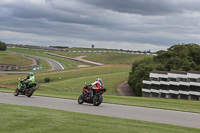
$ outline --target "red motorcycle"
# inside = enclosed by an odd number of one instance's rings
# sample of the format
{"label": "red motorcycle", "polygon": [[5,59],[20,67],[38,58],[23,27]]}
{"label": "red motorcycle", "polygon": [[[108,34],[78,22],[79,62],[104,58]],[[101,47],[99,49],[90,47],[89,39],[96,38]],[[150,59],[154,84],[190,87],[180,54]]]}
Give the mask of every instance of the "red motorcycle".
{"label": "red motorcycle", "polygon": [[98,106],[102,103],[103,99],[102,95],[105,91],[106,93],[106,88],[104,87],[96,89],[95,89],[90,85],[86,85],[86,84],[85,82],[86,87],[85,85],[82,91],[82,94],[79,96],[78,101],[79,104],[83,104],[84,102],[93,104],[94,106]]}

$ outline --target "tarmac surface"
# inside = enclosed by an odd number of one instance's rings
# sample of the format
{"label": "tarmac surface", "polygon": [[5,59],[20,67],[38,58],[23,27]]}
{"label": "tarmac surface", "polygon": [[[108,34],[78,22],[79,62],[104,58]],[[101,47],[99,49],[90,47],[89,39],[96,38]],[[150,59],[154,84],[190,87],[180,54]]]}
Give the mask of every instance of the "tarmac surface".
{"label": "tarmac surface", "polygon": [[77,103],[77,100],[73,100],[56,98],[47,97],[35,96],[34,95],[30,98],[21,95],[17,96],[12,95],[14,94],[0,92],[0,103],[4,103],[20,105],[39,107],[46,108],[62,110],[76,112],[91,114],[107,116],[123,118],[139,120],[155,122],[168,124],[184,126],[189,127],[200,128],[200,114],[198,113],[194,113],[175,111],[158,109],[139,107],[122,105],[103,103],[99,106],[98,107],[94,106],[91,104],[85,104],[87,103],[81,104],[81,105]]}

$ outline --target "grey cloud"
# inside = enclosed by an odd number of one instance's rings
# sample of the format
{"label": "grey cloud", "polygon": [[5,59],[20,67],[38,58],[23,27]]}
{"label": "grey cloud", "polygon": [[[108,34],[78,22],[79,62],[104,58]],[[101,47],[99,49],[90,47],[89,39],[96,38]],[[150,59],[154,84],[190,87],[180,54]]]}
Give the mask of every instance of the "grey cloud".
{"label": "grey cloud", "polygon": [[165,15],[173,13],[183,13],[185,9],[186,10],[196,11],[200,11],[198,4],[199,5],[200,5],[200,1],[194,0],[84,0],[84,2],[86,2],[89,4],[95,5],[97,7],[113,10],[118,12],[129,13],[145,15]]}
{"label": "grey cloud", "polygon": [[[97,26],[104,25],[112,25],[115,23],[111,22],[111,20],[102,18],[103,16],[96,17],[94,16],[95,14],[89,12],[95,11],[95,8],[94,8],[90,6],[89,5],[90,9],[87,9],[87,5],[86,5],[79,3],[76,4],[82,4],[80,5],[82,6],[72,7],[68,7],[67,3],[63,5],[62,3],[57,3],[56,5],[52,5],[55,3],[43,4],[39,5],[28,2],[24,2],[22,3],[13,3],[5,5],[4,8],[10,9],[10,11],[14,17],[29,19],[37,19],[44,18],[49,20],[50,21],[56,21],[66,23],[73,23],[91,25],[99,25]],[[50,2],[54,2],[56,1],[52,1]],[[66,8],[65,6],[66,4]]]}
{"label": "grey cloud", "polygon": [[[90,41],[106,41],[111,42],[115,41],[120,43],[125,42],[143,44],[143,43],[166,46],[169,46],[175,43],[196,42],[200,41],[199,37],[195,35],[200,33],[199,29],[200,27],[200,23],[199,12],[195,0],[191,0],[189,4],[187,0],[161,0],[163,1],[155,0],[83,0],[47,0],[43,3],[34,3],[23,0],[19,1],[0,5],[0,11],[4,13],[0,15],[0,30],[16,31],[22,33],[30,33],[42,36],[58,38],[62,38],[67,37],[79,40],[83,39]],[[62,40],[54,39],[58,42],[63,42]],[[194,36],[190,36],[190,34],[195,34]],[[34,38],[29,40],[34,41]],[[80,44],[84,42],[79,42]]]}

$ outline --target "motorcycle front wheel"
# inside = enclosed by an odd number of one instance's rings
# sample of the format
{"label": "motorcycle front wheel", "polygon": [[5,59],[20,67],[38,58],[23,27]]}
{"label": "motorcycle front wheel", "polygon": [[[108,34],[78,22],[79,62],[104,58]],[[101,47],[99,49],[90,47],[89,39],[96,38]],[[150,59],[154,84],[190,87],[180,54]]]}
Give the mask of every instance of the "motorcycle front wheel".
{"label": "motorcycle front wheel", "polygon": [[102,103],[103,99],[102,95],[98,95],[100,96],[94,96],[93,100],[93,104],[94,106],[98,106]]}
{"label": "motorcycle front wheel", "polygon": [[85,103],[84,102],[84,98],[83,94],[81,94],[78,99],[78,103],[81,104]]}
{"label": "motorcycle front wheel", "polygon": [[14,96],[18,96],[19,94],[19,89],[17,88],[14,93]]}

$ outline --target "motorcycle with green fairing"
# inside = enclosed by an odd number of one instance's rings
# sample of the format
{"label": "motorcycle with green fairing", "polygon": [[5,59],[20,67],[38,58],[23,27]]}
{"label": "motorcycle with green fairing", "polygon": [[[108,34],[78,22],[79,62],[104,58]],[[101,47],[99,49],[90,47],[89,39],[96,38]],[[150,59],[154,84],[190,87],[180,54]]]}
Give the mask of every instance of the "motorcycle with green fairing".
{"label": "motorcycle with green fairing", "polygon": [[36,82],[28,82],[27,84],[22,80],[19,79],[21,78],[18,78],[19,82],[18,81],[18,86],[15,91],[14,94],[14,96],[23,95],[27,96],[28,98],[32,96],[34,92],[35,91],[39,88],[39,84]]}

